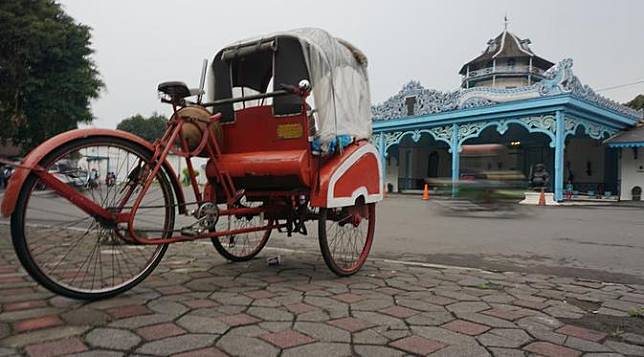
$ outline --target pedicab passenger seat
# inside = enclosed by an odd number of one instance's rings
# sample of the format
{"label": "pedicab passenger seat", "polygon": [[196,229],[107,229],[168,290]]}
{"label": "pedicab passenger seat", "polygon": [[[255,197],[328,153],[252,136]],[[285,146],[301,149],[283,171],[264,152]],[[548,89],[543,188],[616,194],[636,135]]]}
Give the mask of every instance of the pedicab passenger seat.
{"label": "pedicab passenger seat", "polygon": [[310,175],[311,151],[307,136],[303,132],[299,138],[285,139],[279,137],[280,128],[305,127],[303,121],[307,119],[300,116],[274,117],[271,106],[260,106],[248,108],[235,112],[235,120],[222,125],[225,139],[217,163],[223,171],[227,172],[237,184],[242,185],[246,188],[262,190],[267,189],[292,189],[310,186]]}
{"label": "pedicab passenger seat", "polygon": [[278,151],[260,151],[240,153],[234,153],[222,154],[217,163],[234,178],[241,177],[282,177],[295,176],[300,182],[305,183],[309,181],[307,175],[308,159],[309,159],[307,150],[282,150]]}

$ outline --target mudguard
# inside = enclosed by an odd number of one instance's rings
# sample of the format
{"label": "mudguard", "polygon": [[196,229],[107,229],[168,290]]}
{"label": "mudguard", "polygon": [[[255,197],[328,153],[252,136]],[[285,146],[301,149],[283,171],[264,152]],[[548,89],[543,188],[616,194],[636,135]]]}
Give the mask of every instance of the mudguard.
{"label": "mudguard", "polygon": [[311,204],[315,207],[325,207],[330,208],[352,206],[361,196],[365,203],[374,203],[383,200],[383,189],[382,166],[377,149],[370,143],[363,141],[347,146],[341,154],[336,156],[324,163],[319,172],[320,178],[319,190],[315,190],[311,195]]}
{"label": "mudguard", "polygon": [[[16,168],[9,181],[0,210],[3,216],[8,217],[13,213],[22,187],[31,170],[37,166],[44,157],[57,147],[67,142],[78,139],[92,137],[111,137],[125,139],[136,143],[154,152],[154,148],[152,144],[140,137],[125,131],[106,129],[86,128],[88,129],[78,129],[62,133],[44,142],[29,153],[23,160],[20,166]],[[180,213],[185,213],[185,200],[182,188],[171,165],[166,161],[163,165],[168,174],[176,196]]]}

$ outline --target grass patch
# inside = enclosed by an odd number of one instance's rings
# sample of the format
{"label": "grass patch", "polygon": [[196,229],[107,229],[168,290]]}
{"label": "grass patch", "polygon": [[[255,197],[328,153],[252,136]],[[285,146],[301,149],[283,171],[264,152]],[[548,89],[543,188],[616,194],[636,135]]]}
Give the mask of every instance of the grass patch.
{"label": "grass patch", "polygon": [[640,307],[638,308],[634,308],[627,311],[627,312],[630,317],[639,318],[644,318],[644,307]]}

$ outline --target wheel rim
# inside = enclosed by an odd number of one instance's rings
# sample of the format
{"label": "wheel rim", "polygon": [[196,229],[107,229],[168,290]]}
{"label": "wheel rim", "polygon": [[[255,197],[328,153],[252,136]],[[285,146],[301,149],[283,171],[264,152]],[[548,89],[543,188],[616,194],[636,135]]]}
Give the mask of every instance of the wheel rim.
{"label": "wheel rim", "polygon": [[[233,257],[242,258],[251,257],[258,253],[264,246],[270,235],[271,229],[258,231],[232,235],[226,235],[215,238],[226,252]],[[231,215],[225,216],[220,216],[216,226],[216,231],[225,231],[263,226],[272,224],[272,221],[265,219],[263,212],[258,215],[240,216]],[[247,201],[244,197],[240,202],[240,206],[250,208],[261,207],[263,203],[254,201]]]}
{"label": "wheel rim", "polygon": [[[24,238],[28,254],[38,270],[53,283],[70,291],[89,294],[99,294],[121,289],[137,280],[156,264],[166,246],[157,245],[135,245],[121,238],[126,234],[122,227],[106,227],[68,201],[47,188],[38,178],[30,189],[23,216]],[[131,206],[142,185],[137,184],[129,200],[124,200],[129,174],[138,166],[148,162],[144,156],[126,145],[112,144],[89,144],[74,146],[43,165],[60,179],[75,187],[88,198],[108,209],[118,211],[119,202],[126,207]],[[168,192],[167,183],[160,180],[162,173],[159,173],[141,203],[141,207],[134,221],[136,230],[144,235],[165,236],[171,233],[174,215],[172,192]],[[91,172],[91,168],[96,168],[100,175],[97,180],[83,180],[82,170]],[[116,175],[115,185],[106,185],[104,181],[108,169]]]}
{"label": "wheel rim", "polygon": [[338,268],[343,271],[348,273],[358,270],[364,263],[368,255],[372,241],[375,222],[375,208],[373,204],[359,204],[354,206],[327,210],[326,223],[326,241],[330,257]]}

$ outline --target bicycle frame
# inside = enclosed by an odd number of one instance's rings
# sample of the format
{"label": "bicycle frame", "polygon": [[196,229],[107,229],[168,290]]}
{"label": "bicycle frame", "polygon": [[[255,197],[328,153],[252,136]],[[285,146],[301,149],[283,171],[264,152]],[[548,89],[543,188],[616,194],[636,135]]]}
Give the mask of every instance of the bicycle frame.
{"label": "bicycle frame", "polygon": [[[205,149],[216,166],[217,156],[221,154],[217,140],[210,129],[213,125],[219,121],[221,114],[216,114],[211,117],[203,134],[201,142],[195,150],[190,151],[186,141],[181,135],[183,125],[190,119],[175,115],[168,124],[168,127],[162,138],[158,139],[153,145],[154,152],[149,162],[155,164],[143,168],[143,173],[138,177],[144,177],[143,186],[130,208],[125,206],[132,196],[138,183],[134,184],[128,184],[128,190],[115,209],[120,213],[115,213],[101,206],[49,173],[47,169],[37,165],[31,166],[11,163],[16,167],[30,170],[52,190],[75,205],[80,209],[97,219],[101,224],[115,226],[121,223],[126,223],[128,236],[124,237],[119,230],[113,230],[122,239],[140,244],[164,244],[253,232],[277,228],[285,228],[287,224],[276,224],[271,221],[267,225],[226,231],[210,232],[194,236],[174,235],[167,237],[143,238],[138,234],[134,225],[134,219],[144,197],[156,176],[162,168],[167,157],[171,153],[183,157],[186,162],[191,184],[198,204],[203,203],[203,196],[196,179],[195,173],[190,158]],[[231,177],[217,168],[217,179],[222,185],[228,207],[218,212],[220,216],[237,215],[254,215],[267,212],[267,208],[230,207],[243,195],[243,191],[237,191]],[[173,150],[173,145],[179,139],[181,150]],[[173,105],[173,110],[177,112],[177,107]]]}

